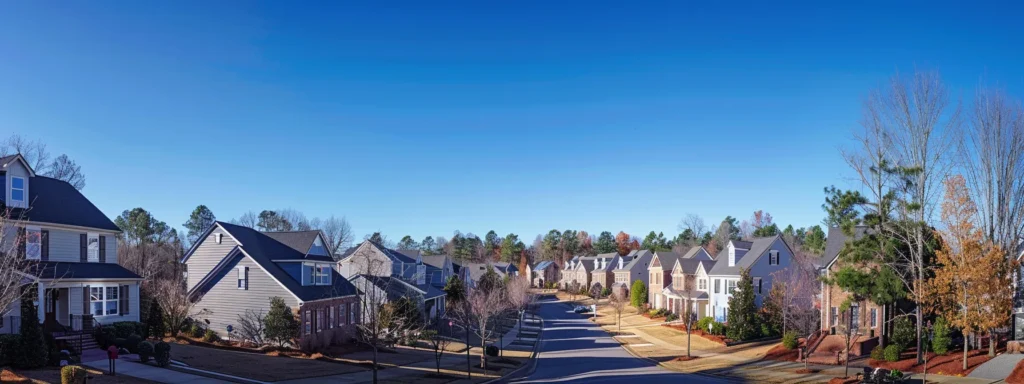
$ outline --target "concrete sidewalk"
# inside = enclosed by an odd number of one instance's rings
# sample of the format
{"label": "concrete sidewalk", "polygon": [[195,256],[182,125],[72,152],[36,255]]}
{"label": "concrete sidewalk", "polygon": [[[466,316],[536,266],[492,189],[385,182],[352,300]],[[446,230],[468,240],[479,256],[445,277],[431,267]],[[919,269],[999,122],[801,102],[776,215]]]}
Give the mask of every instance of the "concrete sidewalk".
{"label": "concrete sidewalk", "polygon": [[1019,362],[1024,360],[1024,354],[1011,354],[1003,353],[975,368],[968,376],[969,378],[992,379],[994,380],[1007,378]]}
{"label": "concrete sidewalk", "polygon": [[[122,376],[129,376],[164,383],[178,383],[201,384],[224,383],[229,383],[232,381],[225,381],[176,371],[121,359],[117,361],[115,370],[117,375]],[[95,360],[97,361],[86,362],[82,365],[105,372],[109,369],[108,360]]]}

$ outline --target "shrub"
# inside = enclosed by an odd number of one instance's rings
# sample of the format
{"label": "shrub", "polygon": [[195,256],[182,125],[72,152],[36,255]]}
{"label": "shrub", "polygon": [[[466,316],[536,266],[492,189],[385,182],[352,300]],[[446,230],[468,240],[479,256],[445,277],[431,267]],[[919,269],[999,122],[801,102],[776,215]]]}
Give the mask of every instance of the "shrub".
{"label": "shrub", "polygon": [[118,337],[119,338],[115,338],[112,344],[113,345],[120,349],[121,348],[126,348],[127,343],[128,345],[127,339]]}
{"label": "shrub", "polygon": [[264,332],[267,340],[275,343],[281,346],[297,337],[299,333],[299,323],[291,309],[285,304],[284,300],[279,297],[272,297],[270,301],[271,306],[264,320],[265,324]]}
{"label": "shrub", "polygon": [[709,332],[713,335],[724,335],[726,331],[724,324],[716,321],[711,323],[711,332]]}
{"label": "shrub", "polygon": [[199,323],[195,322],[194,321],[189,330],[189,335],[195,338],[201,338],[205,335],[205,330],[203,329]]}
{"label": "shrub", "polygon": [[162,309],[156,300],[152,300],[147,321],[148,331],[148,336],[160,338],[164,336],[165,332],[165,327]]}
{"label": "shrub", "polygon": [[99,327],[94,330],[94,336],[98,345],[99,345],[101,349],[106,349],[113,344],[116,337],[116,331],[114,327],[110,325]]}
{"label": "shrub", "polygon": [[792,331],[787,331],[782,338],[782,345],[787,349],[792,350],[798,347],[799,343],[798,338],[796,332]]}
{"label": "shrub", "polygon": [[121,347],[129,349],[128,350],[133,352],[137,351],[139,344],[144,340],[141,336],[133,334],[126,338],[126,344]]}
{"label": "shrub", "polygon": [[138,335],[144,337],[147,335],[147,329],[146,325],[140,322],[128,321],[123,321],[119,322],[112,323],[113,329],[114,327],[116,337],[121,338],[127,338],[132,335]]}
{"label": "shrub", "polygon": [[698,320],[696,327],[696,329],[706,332],[710,331],[709,330],[708,326],[715,321],[713,317],[708,316],[702,318]]}
{"label": "shrub", "polygon": [[492,345],[488,345],[486,349],[486,355],[494,357],[498,356],[499,352],[498,348],[496,346]]}
{"label": "shrub", "polygon": [[208,329],[207,329],[202,336],[202,341],[210,343],[216,342],[220,340],[220,338],[216,332],[212,330]]}
{"label": "shrub", "polygon": [[21,336],[18,334],[4,334],[0,336],[0,367],[12,365],[17,352],[21,347]]}
{"label": "shrub", "polygon": [[141,361],[146,364],[153,356],[154,354],[154,346],[151,342],[147,341],[143,341],[138,344],[137,351]]}
{"label": "shrub", "polygon": [[171,345],[165,342],[161,341],[154,346],[154,359],[159,366],[164,367],[170,364],[170,353]]}
{"label": "shrub", "polygon": [[877,345],[871,350],[870,354],[870,358],[877,361],[881,361],[885,359],[884,350],[882,346],[881,345]]}
{"label": "shrub", "polygon": [[679,319],[679,316],[673,313],[668,313],[670,314],[666,315],[666,319],[664,319],[668,322],[675,321]]}
{"label": "shrub", "polygon": [[646,304],[648,300],[648,292],[647,287],[642,280],[636,280],[632,285],[630,292],[631,297],[630,304],[634,307],[639,308]]}
{"label": "shrub", "polygon": [[87,371],[83,368],[79,366],[72,365],[68,365],[61,368],[61,384],[85,384],[87,377]]}
{"label": "shrub", "polygon": [[904,348],[896,344],[891,344],[884,348],[883,356],[886,361],[891,362],[895,362],[900,360],[900,356]]}
{"label": "shrub", "polygon": [[13,365],[19,368],[28,369],[40,368],[46,364],[48,360],[48,352],[46,348],[46,344],[38,317],[36,307],[29,302],[22,302],[22,324],[20,332],[21,340],[19,351],[14,357]]}
{"label": "shrub", "polygon": [[611,288],[609,288],[605,287],[601,292],[601,297],[607,297],[611,295],[612,293],[612,292]]}
{"label": "shrub", "polygon": [[950,331],[948,322],[944,318],[940,317],[935,320],[933,331],[934,335],[931,341],[931,345],[934,352],[940,355],[945,354],[949,351],[949,347],[951,343]]}
{"label": "shrub", "polygon": [[916,340],[916,330],[909,317],[900,317],[895,323],[892,338],[891,337],[892,342],[900,347],[900,350],[904,350],[913,344]]}

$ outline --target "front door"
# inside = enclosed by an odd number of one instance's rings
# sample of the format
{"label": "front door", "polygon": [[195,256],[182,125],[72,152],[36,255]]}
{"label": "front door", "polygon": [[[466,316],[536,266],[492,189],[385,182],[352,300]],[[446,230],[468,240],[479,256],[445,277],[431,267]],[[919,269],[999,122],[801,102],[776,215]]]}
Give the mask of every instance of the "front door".
{"label": "front door", "polygon": [[59,290],[55,289],[45,289],[45,297],[42,304],[44,308],[44,314],[43,325],[45,330],[52,332],[59,330],[59,324],[57,320],[57,313],[56,309],[58,305],[58,301],[60,297]]}

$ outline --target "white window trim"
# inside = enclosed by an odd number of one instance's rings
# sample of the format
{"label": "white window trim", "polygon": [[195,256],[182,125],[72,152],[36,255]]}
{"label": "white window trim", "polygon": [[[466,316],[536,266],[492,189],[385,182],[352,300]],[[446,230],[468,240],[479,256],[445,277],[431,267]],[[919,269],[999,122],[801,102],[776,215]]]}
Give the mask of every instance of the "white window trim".
{"label": "white window trim", "polygon": [[[90,290],[89,294],[90,300],[90,307],[86,309],[82,312],[88,311],[87,313],[96,317],[107,316],[119,316],[123,311],[120,305],[121,296],[120,295],[121,284],[92,284],[89,286]],[[103,315],[96,315],[93,311],[93,305],[97,302],[103,302]],[[113,314],[107,314],[107,302],[115,302],[117,305],[117,312]],[[117,293],[117,298],[113,299],[107,299],[107,288],[115,288]],[[94,288],[99,288],[101,293],[102,300],[94,300],[91,290]]]}
{"label": "white window trim", "polygon": [[[98,263],[100,260],[99,254],[100,252],[100,234],[91,232],[87,234],[87,238],[86,242],[87,246],[87,262],[93,262]],[[95,251],[95,255],[92,246],[92,241],[94,239],[96,240]]]}
{"label": "white window trim", "polygon": [[216,233],[215,236],[215,241],[217,245],[222,244],[223,236],[223,234],[221,233]]}
{"label": "white window trim", "polygon": [[236,288],[242,290],[248,290],[248,266],[240,266],[236,268],[237,273],[236,278],[236,285],[241,285]]}
{"label": "white window trim", "polygon": [[[10,185],[11,192],[10,193],[11,197],[11,201],[20,204],[13,204],[11,205],[20,206],[26,203],[27,199],[27,190],[28,182],[27,178],[19,176],[11,176]],[[14,188],[14,180],[19,178],[22,182],[22,188]],[[15,189],[22,192],[22,199],[14,199],[14,193]]]}

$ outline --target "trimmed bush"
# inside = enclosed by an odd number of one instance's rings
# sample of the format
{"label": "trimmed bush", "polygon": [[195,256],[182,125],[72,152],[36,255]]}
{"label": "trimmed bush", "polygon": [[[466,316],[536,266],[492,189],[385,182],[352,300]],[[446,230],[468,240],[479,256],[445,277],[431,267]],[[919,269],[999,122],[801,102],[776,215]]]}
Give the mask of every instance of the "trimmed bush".
{"label": "trimmed bush", "polygon": [[948,323],[944,318],[940,317],[936,319],[933,328],[934,335],[931,341],[932,350],[937,354],[940,355],[946,354],[949,350],[950,345],[952,341],[950,335],[950,328]]}
{"label": "trimmed bush", "polygon": [[133,334],[126,338],[126,344],[120,347],[125,348],[132,352],[136,352],[139,344],[144,340],[140,335]]}
{"label": "trimmed bush", "polygon": [[798,338],[796,332],[792,331],[787,331],[782,338],[782,345],[787,349],[792,350],[798,347],[799,343]]}
{"label": "trimmed bush", "polygon": [[632,285],[630,292],[631,297],[630,299],[630,303],[633,307],[640,308],[647,303],[648,299],[648,290],[646,284],[641,280],[636,280]]}
{"label": "trimmed bush", "polygon": [[726,331],[725,325],[723,323],[715,321],[711,323],[711,332],[709,332],[713,335],[725,335]]}
{"label": "trimmed bush", "polygon": [[108,325],[94,329],[94,336],[99,347],[104,350],[114,343],[114,341],[116,338],[116,329],[112,326]]}
{"label": "trimmed bush", "polygon": [[142,362],[146,363],[153,357],[154,353],[154,346],[151,342],[147,341],[143,341],[138,344],[138,350],[137,352]]}
{"label": "trimmed bush", "polygon": [[207,329],[204,333],[202,337],[202,341],[210,343],[216,342],[220,340],[220,339],[216,332],[212,330]]}
{"label": "trimmed bush", "polygon": [[895,362],[900,360],[900,356],[904,348],[896,344],[891,344],[884,348],[883,356],[886,361],[891,362]]}
{"label": "trimmed bush", "polygon": [[706,332],[709,330],[708,326],[715,321],[713,317],[708,316],[702,318],[698,320],[696,327],[696,329]]}
{"label": "trimmed bush", "polygon": [[205,331],[198,322],[194,322],[191,326],[189,331],[189,335],[195,338],[201,338],[205,335]]}
{"label": "trimmed bush", "polygon": [[119,338],[115,338],[112,344],[113,345],[120,349],[121,348],[126,348],[127,343],[128,345],[127,339],[118,337]]}
{"label": "trimmed bush", "polygon": [[162,367],[167,367],[170,363],[170,353],[171,345],[165,342],[161,341],[154,346],[154,359],[157,364]]}
{"label": "trimmed bush", "polygon": [[498,356],[499,352],[498,348],[497,347],[493,345],[489,345],[486,349],[486,355],[494,357]]}
{"label": "trimmed bush", "polygon": [[156,300],[152,300],[147,321],[148,331],[148,335],[146,336],[153,337],[162,338],[166,332],[165,331],[165,327],[162,309],[159,305]]}
{"label": "trimmed bush", "polygon": [[673,313],[669,313],[666,317],[665,321],[668,322],[675,321],[679,319],[679,316]]}
{"label": "trimmed bush", "polygon": [[892,342],[900,347],[900,350],[904,350],[916,342],[916,329],[909,317],[900,317],[895,323],[893,333],[891,340]]}
{"label": "trimmed bush", "polygon": [[46,343],[35,306],[30,301],[23,301],[21,309],[22,319],[22,324],[20,332],[21,340],[19,351],[14,357],[13,365],[18,368],[27,369],[33,369],[43,367],[48,361],[48,352]]}
{"label": "trimmed bush", "polygon": [[119,322],[116,322],[112,324],[117,338],[127,338],[132,335],[139,335],[143,337],[147,335],[147,328],[144,323],[129,321],[123,321]]}
{"label": "trimmed bush", "polygon": [[881,361],[885,359],[884,350],[882,346],[881,345],[877,345],[871,350],[870,354],[870,358],[877,361]]}
{"label": "trimmed bush", "polygon": [[20,334],[4,334],[0,336],[0,367],[5,366],[9,366],[13,364],[13,361],[17,351],[21,348],[21,338]]}
{"label": "trimmed bush", "polygon": [[87,371],[83,368],[79,366],[73,365],[69,365],[61,368],[61,384],[85,384],[87,377]]}

